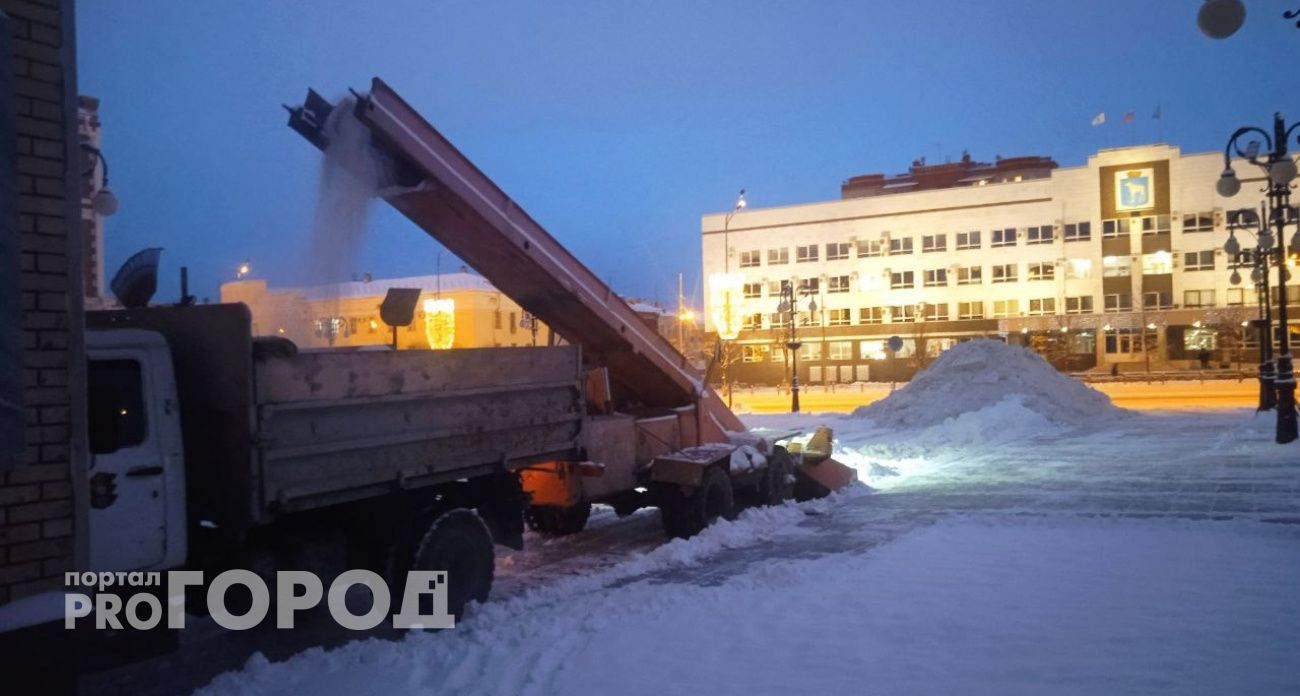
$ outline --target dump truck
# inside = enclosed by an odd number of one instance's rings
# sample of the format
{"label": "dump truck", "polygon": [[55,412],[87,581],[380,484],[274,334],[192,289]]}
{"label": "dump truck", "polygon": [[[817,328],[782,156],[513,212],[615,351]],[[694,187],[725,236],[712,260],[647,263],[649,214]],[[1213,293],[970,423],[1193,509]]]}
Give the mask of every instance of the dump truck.
{"label": "dump truck", "polygon": [[561,337],[554,346],[443,350],[301,349],[279,336],[253,336],[250,312],[243,304],[148,306],[86,313],[87,425],[90,448],[89,570],[100,572],[200,570],[207,580],[228,569],[248,569],[268,578],[277,570],[310,570],[328,578],[346,569],[365,568],[397,582],[410,570],[446,571],[447,609],[454,616],[491,593],[494,545],[521,548],[525,523],[544,535],[579,533],[595,503],[610,504],[619,515],[657,506],[667,535],[687,538],[744,506],[821,495],[852,482],[852,471],[830,458],[830,432],[750,433],[686,359],[382,81],[375,78],[370,91],[338,108],[314,92],[290,112],[289,125],[328,154],[331,119],[351,118],[363,124],[384,178],[381,196]]}

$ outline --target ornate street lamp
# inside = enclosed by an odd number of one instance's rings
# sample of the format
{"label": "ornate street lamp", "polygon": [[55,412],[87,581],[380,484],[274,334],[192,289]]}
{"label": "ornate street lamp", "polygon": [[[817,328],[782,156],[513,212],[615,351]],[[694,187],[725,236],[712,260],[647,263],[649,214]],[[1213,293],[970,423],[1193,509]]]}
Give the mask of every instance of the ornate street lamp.
{"label": "ornate street lamp", "polygon": [[[1262,242],[1272,242],[1263,218],[1254,209],[1246,208],[1227,212],[1229,236],[1224,248],[1229,257],[1229,266],[1232,270],[1229,280],[1232,285],[1239,285],[1242,281],[1241,269],[1249,267],[1251,281],[1255,289],[1259,316],[1250,323],[1256,329],[1260,346],[1260,360],[1258,374],[1260,393],[1257,411],[1270,410],[1276,406],[1275,373],[1272,353],[1271,320],[1267,266],[1270,251]],[[1242,249],[1236,237],[1238,231],[1255,236],[1256,246],[1252,249]]]}
{"label": "ornate street lamp", "polygon": [[[86,143],[82,143],[80,148],[92,157],[89,167],[82,173],[83,177],[90,180],[92,189],[88,196],[91,200],[93,210],[98,214],[105,217],[115,214],[119,207],[119,201],[109,188],[108,171],[108,164],[100,149]],[[97,168],[102,172],[99,182],[95,182],[93,176]]]}
{"label": "ornate street lamp", "polygon": [[[1296,381],[1290,349],[1287,292],[1288,272],[1286,266],[1288,241],[1285,235],[1287,225],[1296,226],[1299,216],[1290,203],[1291,182],[1297,177],[1297,166],[1288,151],[1288,142],[1300,124],[1295,124],[1288,128],[1281,114],[1275,112],[1272,133],[1258,127],[1248,126],[1237,129],[1229,139],[1224,152],[1225,168],[1216,186],[1220,196],[1231,197],[1240,191],[1241,183],[1231,165],[1233,153],[1260,168],[1266,173],[1264,218],[1259,235],[1259,249],[1264,258],[1261,265],[1263,282],[1267,282],[1270,266],[1278,267],[1278,323],[1279,337],[1274,384],[1277,395],[1277,424],[1275,441],[1281,445],[1298,439],[1295,395]],[[1231,235],[1224,251],[1231,253],[1241,247]],[[1240,140],[1249,135],[1259,136],[1260,140],[1250,140],[1243,151]],[[1300,229],[1289,242],[1292,247],[1300,247]],[[1264,345],[1272,345],[1270,335]],[[1261,141],[1266,152],[1261,153]]]}
{"label": "ornate street lamp", "polygon": [[[1225,39],[1236,33],[1244,23],[1246,16],[1246,9],[1242,0],[1205,0],[1198,12],[1197,22],[1200,29],[1206,36],[1216,39]],[[1300,9],[1283,11],[1283,18],[1288,20],[1295,20],[1300,17]],[[1296,26],[1300,28],[1300,21],[1296,21]]]}

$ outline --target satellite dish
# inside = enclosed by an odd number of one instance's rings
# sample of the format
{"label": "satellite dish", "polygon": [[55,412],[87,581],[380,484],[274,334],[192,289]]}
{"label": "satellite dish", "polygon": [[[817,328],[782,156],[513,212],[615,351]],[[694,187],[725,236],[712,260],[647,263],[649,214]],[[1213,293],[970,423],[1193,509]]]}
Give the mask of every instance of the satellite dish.
{"label": "satellite dish", "polygon": [[133,255],[119,268],[110,284],[111,291],[122,306],[129,309],[146,307],[157,289],[157,271],[162,248],[147,248]]}

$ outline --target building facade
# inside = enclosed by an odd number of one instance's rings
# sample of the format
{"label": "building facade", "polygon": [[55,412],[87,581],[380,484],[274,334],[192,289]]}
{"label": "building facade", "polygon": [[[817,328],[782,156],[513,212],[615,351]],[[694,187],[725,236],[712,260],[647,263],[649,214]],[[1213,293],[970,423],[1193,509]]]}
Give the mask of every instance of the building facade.
{"label": "building facade", "polygon": [[105,290],[104,242],[104,216],[97,211],[93,204],[93,195],[106,177],[102,160],[95,153],[100,150],[102,141],[102,129],[99,117],[99,98],[82,95],[78,99],[77,125],[80,149],[78,159],[83,177],[81,195],[81,217],[83,229],[83,288],[87,305],[91,308],[100,308],[106,305]]}
{"label": "building facade", "polygon": [[[1061,167],[1047,157],[1022,157],[981,164],[964,155],[960,162],[930,165],[919,159],[904,175],[863,175],[843,182],[841,200],[703,216],[702,225],[703,268],[706,281],[706,329],[714,332],[724,315],[738,316],[742,329],[730,349],[736,352],[735,380],[775,384],[788,379],[790,323],[795,322],[802,381],[837,382],[894,378],[956,342],[975,337],[995,337],[1032,346],[1062,369],[1168,370],[1247,360],[1253,337],[1241,324],[1256,315],[1254,286],[1230,284],[1224,206],[1214,186],[1222,168],[1221,154],[1186,154],[1164,144],[1100,150],[1081,166]],[[798,297],[795,314],[778,311],[783,285],[792,285]],[[900,352],[887,350],[892,335],[903,339]]]}
{"label": "building facade", "polygon": [[0,0],[0,143],[0,277],[0,459],[0,628],[0,646],[7,668],[39,669],[45,662],[67,662],[67,655],[34,655],[23,651],[31,636],[15,628],[40,629],[41,622],[58,620],[47,628],[61,633],[63,572],[84,569],[87,561],[85,394],[83,339],[82,239],[80,221],[74,21],[71,1],[23,2]]}
{"label": "building facade", "polygon": [[349,347],[392,344],[393,332],[380,317],[380,306],[389,288],[414,288],[420,290],[413,323],[397,330],[398,349],[461,348],[546,345],[551,335],[546,326],[532,319],[513,301],[492,286],[486,279],[463,269],[457,273],[401,278],[365,280],[300,288],[270,288],[266,280],[252,279],[227,282],[221,286],[221,302],[242,302],[251,309],[254,335],[282,335],[303,348]]}

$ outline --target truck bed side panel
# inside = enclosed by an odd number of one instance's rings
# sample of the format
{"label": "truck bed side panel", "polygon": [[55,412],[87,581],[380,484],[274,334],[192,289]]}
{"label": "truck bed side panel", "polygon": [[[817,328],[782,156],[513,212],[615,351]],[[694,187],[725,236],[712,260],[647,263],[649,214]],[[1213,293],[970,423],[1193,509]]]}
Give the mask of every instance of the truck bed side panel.
{"label": "truck bed side panel", "polygon": [[314,352],[260,360],[256,370],[263,506],[268,515],[303,510],[441,482],[550,458],[573,456],[577,449],[584,411],[579,350],[567,347],[383,352]]}

